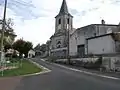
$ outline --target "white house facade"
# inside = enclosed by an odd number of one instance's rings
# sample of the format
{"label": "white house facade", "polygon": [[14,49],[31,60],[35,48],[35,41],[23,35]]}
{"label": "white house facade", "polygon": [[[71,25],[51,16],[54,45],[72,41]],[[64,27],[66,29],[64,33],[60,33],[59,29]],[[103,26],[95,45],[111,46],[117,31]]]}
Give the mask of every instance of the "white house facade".
{"label": "white house facade", "polygon": [[116,53],[116,46],[115,48],[116,44],[115,46],[115,41],[112,35],[112,32],[111,34],[107,34],[95,37],[88,38],[87,40],[88,48],[87,46],[88,51],[87,49],[88,53],[87,51],[88,54],[94,54],[92,55],[99,54],[97,55],[108,54],[112,54]]}
{"label": "white house facade", "polygon": [[31,49],[31,50],[28,51],[28,58],[33,58],[35,55],[35,51]]}

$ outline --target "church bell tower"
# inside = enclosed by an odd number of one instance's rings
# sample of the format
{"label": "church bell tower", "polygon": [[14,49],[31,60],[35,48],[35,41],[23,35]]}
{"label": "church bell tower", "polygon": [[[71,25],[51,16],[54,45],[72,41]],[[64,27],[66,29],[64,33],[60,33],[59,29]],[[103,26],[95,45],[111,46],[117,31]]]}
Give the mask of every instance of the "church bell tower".
{"label": "church bell tower", "polygon": [[68,30],[70,30],[74,27],[72,26],[73,24],[73,16],[68,12],[68,8],[66,2],[66,0],[63,0],[59,13],[55,18],[55,34],[58,33],[65,33],[67,29]]}

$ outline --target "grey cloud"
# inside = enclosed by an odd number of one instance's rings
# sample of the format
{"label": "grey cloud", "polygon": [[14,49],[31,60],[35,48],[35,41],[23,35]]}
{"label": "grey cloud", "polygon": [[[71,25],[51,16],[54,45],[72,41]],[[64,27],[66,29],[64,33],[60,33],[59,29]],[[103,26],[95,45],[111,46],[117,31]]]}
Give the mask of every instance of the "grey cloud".
{"label": "grey cloud", "polygon": [[80,16],[84,16],[88,13],[86,12],[88,11],[84,10],[75,15]]}
{"label": "grey cloud", "polygon": [[120,5],[120,0],[111,0],[111,4]]}
{"label": "grey cloud", "polygon": [[79,16],[84,16],[88,13],[99,9],[99,7],[96,7],[92,8],[85,10],[82,11],[77,14]]}
{"label": "grey cloud", "polygon": [[[110,4],[120,5],[120,0],[109,0],[110,2]],[[105,1],[106,0],[98,0],[98,2],[102,3],[103,5]],[[89,0],[92,2],[97,1],[95,0]]]}
{"label": "grey cloud", "polygon": [[71,15],[72,13],[74,15],[79,13],[76,9],[72,9],[70,8]]}
{"label": "grey cloud", "polygon": [[81,14],[83,16],[88,12],[86,11],[82,11]]}
{"label": "grey cloud", "polygon": [[99,9],[99,7],[94,7],[96,8],[92,8],[88,9],[89,12],[94,11]]}

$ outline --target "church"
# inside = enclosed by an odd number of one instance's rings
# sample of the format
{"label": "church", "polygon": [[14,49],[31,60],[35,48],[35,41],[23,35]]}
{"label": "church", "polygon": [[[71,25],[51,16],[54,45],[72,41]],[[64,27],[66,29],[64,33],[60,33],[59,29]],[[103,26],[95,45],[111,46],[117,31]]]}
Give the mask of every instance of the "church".
{"label": "church", "polygon": [[85,57],[91,55],[102,55],[111,54],[115,54],[120,52],[120,35],[119,31],[120,29],[120,25],[108,24],[106,24],[104,20],[101,20],[101,24],[93,24],[82,27],[75,29],[73,27],[73,17],[68,10],[68,9],[67,5],[66,0],[63,0],[60,10],[58,14],[55,18],[55,33],[50,38],[50,46],[49,44],[50,52],[49,50],[50,56],[54,56],[58,58],[67,58],[68,54],[69,55],[72,57]]}
{"label": "church", "polygon": [[68,30],[71,31],[73,30],[73,16],[68,12],[68,8],[65,0],[63,0],[61,8],[58,15],[55,17],[55,31],[54,35],[51,36],[50,41],[51,39],[50,50],[50,54],[53,56],[62,57],[66,57],[67,51],[68,37]]}

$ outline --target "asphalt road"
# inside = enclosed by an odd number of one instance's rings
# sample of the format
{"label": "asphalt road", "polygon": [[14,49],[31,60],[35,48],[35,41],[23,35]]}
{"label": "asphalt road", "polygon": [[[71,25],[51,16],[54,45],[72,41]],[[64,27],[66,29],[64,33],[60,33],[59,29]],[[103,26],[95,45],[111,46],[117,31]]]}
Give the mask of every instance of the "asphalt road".
{"label": "asphalt road", "polygon": [[120,90],[120,81],[118,80],[114,80],[100,77],[96,76],[89,75],[82,73],[66,69],[62,67],[57,66],[52,64],[41,61],[40,59],[35,59],[37,60],[33,60],[40,64],[52,70],[51,72],[39,75],[26,77],[23,78],[20,83],[16,88],[15,90]]}

